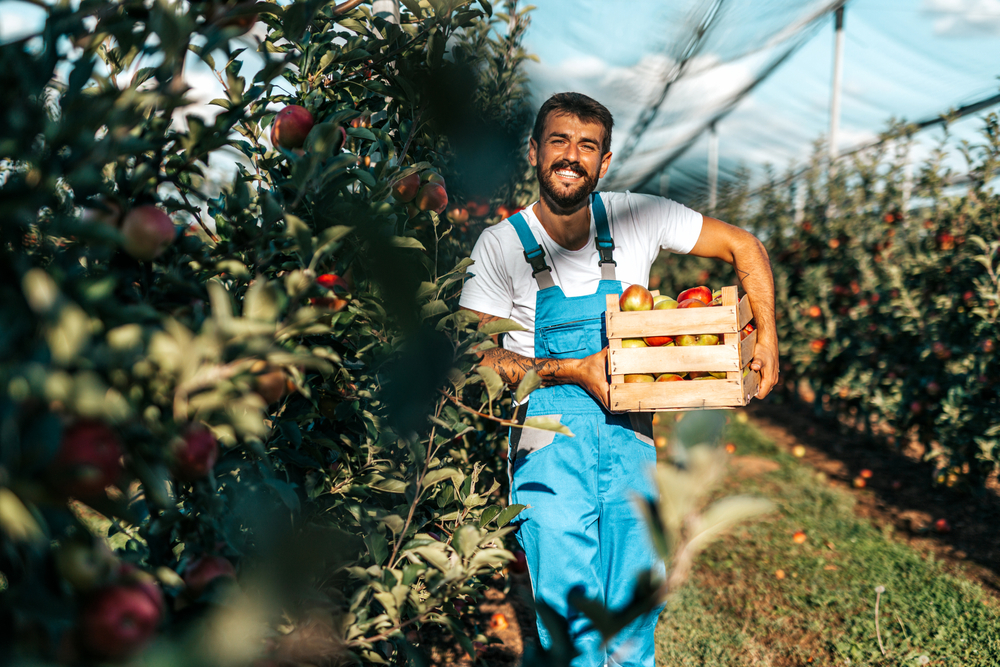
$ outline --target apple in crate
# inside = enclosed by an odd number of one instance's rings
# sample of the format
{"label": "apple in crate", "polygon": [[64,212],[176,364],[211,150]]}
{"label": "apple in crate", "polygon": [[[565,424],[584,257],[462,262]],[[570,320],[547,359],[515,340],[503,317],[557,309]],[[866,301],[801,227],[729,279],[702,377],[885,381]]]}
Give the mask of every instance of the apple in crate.
{"label": "apple in crate", "polygon": [[681,375],[670,373],[663,373],[656,378],[656,382],[664,382],[683,381],[684,379]]}
{"label": "apple in crate", "polygon": [[624,290],[619,301],[619,306],[622,311],[644,311],[653,309],[653,298],[650,292],[644,287],[640,285],[634,284]]}
{"label": "apple in crate", "polygon": [[648,374],[625,374],[624,377],[624,383],[640,383],[653,382],[655,381],[653,376]]}
{"label": "apple in crate", "polygon": [[713,291],[706,286],[699,286],[685,290],[678,295],[677,300],[680,303],[686,300],[693,299],[699,300],[706,305],[710,303],[713,299]]}

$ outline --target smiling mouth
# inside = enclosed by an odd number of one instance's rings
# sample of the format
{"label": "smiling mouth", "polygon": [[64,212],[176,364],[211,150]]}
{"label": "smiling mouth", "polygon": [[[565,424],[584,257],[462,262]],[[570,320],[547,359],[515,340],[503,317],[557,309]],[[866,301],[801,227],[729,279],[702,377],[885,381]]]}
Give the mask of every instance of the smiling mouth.
{"label": "smiling mouth", "polygon": [[558,169],[553,171],[553,173],[561,178],[569,180],[578,180],[583,178],[583,174],[574,170],[570,169]]}

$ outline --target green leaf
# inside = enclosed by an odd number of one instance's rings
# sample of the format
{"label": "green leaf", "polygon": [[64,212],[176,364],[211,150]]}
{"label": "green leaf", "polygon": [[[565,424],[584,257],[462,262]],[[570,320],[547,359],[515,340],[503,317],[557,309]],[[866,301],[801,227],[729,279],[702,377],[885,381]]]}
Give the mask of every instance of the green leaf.
{"label": "green leaf", "polygon": [[557,419],[546,417],[528,417],[522,427],[557,432],[571,437],[575,437],[573,433]]}
{"label": "green leaf", "polygon": [[512,504],[502,510],[496,517],[496,524],[499,529],[505,526],[519,514],[527,506],[520,504]]}
{"label": "green leaf", "polygon": [[478,521],[478,526],[483,527],[485,526],[500,513],[502,508],[497,505],[492,505],[484,509]]}
{"label": "green leaf", "polygon": [[446,479],[458,479],[462,474],[457,470],[453,468],[443,468],[431,471],[424,476],[423,483],[425,488],[430,487]]}
{"label": "green leaf", "polygon": [[261,276],[254,280],[247,290],[244,299],[244,317],[251,319],[272,323],[276,322],[279,314],[278,293],[274,285]]}
{"label": "green leaf", "polygon": [[298,512],[300,508],[299,498],[295,492],[296,485],[288,482],[273,478],[265,478],[263,483],[276,492],[283,504],[290,510],[294,512]]}
{"label": "green leaf", "polygon": [[423,14],[422,10],[419,5],[418,0],[401,0],[401,3],[405,6],[407,10],[413,14],[419,19],[423,19]]}
{"label": "green leaf", "polygon": [[44,532],[32,513],[12,491],[0,486],[0,530],[14,542],[32,542],[39,545],[43,544],[47,541]]}
{"label": "green leaf", "polygon": [[541,386],[541,380],[539,374],[533,369],[528,371],[518,385],[515,395],[515,400],[519,403],[523,402],[529,395],[532,392]]}
{"label": "green leaf", "polygon": [[408,484],[405,481],[392,478],[383,478],[385,479],[378,480],[369,484],[369,487],[378,490],[390,493],[405,493]]}
{"label": "green leaf", "polygon": [[503,391],[505,387],[505,383],[497,372],[491,368],[484,366],[479,366],[475,369],[476,373],[482,377],[487,389],[490,401],[495,400]]}
{"label": "green leaf", "polygon": [[427,249],[416,239],[412,237],[396,236],[391,238],[391,243],[395,246],[401,248],[409,248],[423,250]]}
{"label": "green leaf", "polygon": [[470,524],[464,524],[457,529],[453,535],[452,540],[452,545],[458,553],[464,557],[467,557],[474,553],[477,548],[481,533],[479,528]]}
{"label": "green leaf", "polygon": [[364,542],[368,549],[370,555],[376,565],[381,565],[388,556],[389,553],[387,540],[382,534],[376,531],[369,531],[364,538]]}
{"label": "green leaf", "polygon": [[479,330],[483,334],[490,336],[513,331],[525,331],[525,327],[510,319],[502,318],[485,323]]}
{"label": "green leaf", "polygon": [[300,257],[304,260],[312,257],[313,253],[312,235],[309,227],[300,217],[286,213],[284,217],[286,222],[286,233],[296,240]]}

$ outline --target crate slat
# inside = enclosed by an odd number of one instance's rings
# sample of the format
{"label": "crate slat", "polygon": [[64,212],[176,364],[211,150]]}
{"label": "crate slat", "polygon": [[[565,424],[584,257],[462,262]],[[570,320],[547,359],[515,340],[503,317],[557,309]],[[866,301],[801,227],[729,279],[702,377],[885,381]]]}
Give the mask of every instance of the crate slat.
{"label": "crate slat", "polygon": [[741,330],[753,319],[753,314],[748,295],[744,295],[739,301],[738,312],[738,329]]}
{"label": "crate slat", "polygon": [[739,396],[741,400],[740,405],[747,405],[751,399],[755,397],[759,386],[760,378],[760,374],[758,371],[750,370],[743,382],[743,395]]}
{"label": "crate slat", "polygon": [[740,359],[740,366],[741,368],[745,367],[752,361],[757,338],[757,331],[755,330],[740,342],[740,349],[739,353]]}
{"label": "crate slat", "polygon": [[[609,338],[609,346],[608,373],[611,377],[611,384],[624,383],[624,377],[620,374],[616,375],[611,371],[610,356],[615,350],[621,350],[621,338]],[[619,296],[612,294],[606,295],[607,315],[608,321],[613,313],[620,312]]]}
{"label": "crate slat", "polygon": [[[738,306],[738,289],[734,286],[727,286],[722,289],[721,300],[723,306]],[[739,350],[738,346],[741,334],[738,332],[724,334],[722,342],[728,347],[736,348],[737,356],[737,364],[739,364]],[[734,370],[727,370],[727,380],[739,383],[741,378],[740,371],[740,367]],[[737,318],[739,313],[737,307]]]}
{"label": "crate slat", "polygon": [[[675,336],[685,334],[713,334],[736,333],[740,330],[735,327],[736,313],[736,306],[717,306],[713,307],[677,309],[666,311],[635,311],[623,312],[619,311],[607,313],[607,334],[609,339],[620,338],[640,338],[657,335]],[[672,313],[669,318],[660,317],[664,312]]]}
{"label": "crate slat", "polygon": [[740,395],[740,383],[720,379],[692,381],[653,383],[626,383],[613,385],[611,392],[611,409],[617,411],[660,411],[668,408],[685,409],[731,407],[744,404]]}
{"label": "crate slat", "polygon": [[740,357],[736,345],[714,345],[712,346],[673,346],[613,349],[609,350],[609,365],[611,375],[662,373],[688,371],[727,371],[738,372],[740,368]]}

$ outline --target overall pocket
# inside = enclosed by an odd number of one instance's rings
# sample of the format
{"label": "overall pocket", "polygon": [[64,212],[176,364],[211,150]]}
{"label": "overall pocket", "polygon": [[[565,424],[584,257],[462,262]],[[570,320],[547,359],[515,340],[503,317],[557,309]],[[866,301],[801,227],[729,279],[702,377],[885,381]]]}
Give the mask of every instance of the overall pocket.
{"label": "overall pocket", "polygon": [[564,357],[579,358],[596,352],[600,349],[601,335],[601,318],[591,318],[545,327],[539,330],[539,334],[544,347],[544,354],[556,358]]}

